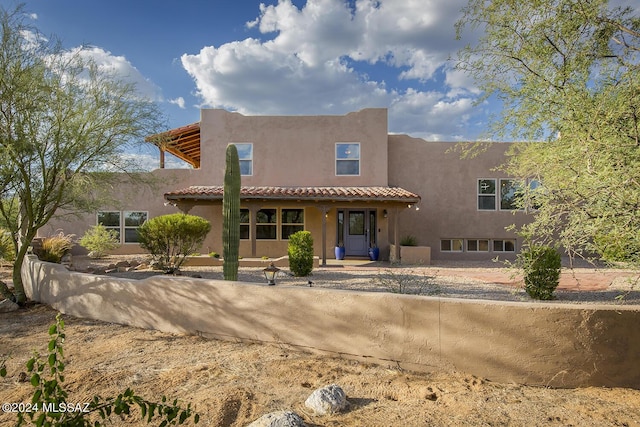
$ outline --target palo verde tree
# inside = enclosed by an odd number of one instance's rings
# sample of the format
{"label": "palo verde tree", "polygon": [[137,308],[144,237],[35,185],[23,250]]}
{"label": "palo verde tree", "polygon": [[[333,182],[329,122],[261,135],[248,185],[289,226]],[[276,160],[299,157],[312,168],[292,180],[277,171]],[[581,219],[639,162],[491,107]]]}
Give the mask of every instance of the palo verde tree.
{"label": "palo verde tree", "polygon": [[514,144],[504,168],[507,173],[522,180],[523,205],[537,207],[533,222],[519,231],[533,244],[561,245],[571,256],[587,256],[594,254],[608,260],[624,260],[640,266],[640,18],[636,9],[610,7],[606,0],[535,0],[524,2],[509,0],[470,0],[457,26],[459,37],[464,31],[479,32],[478,42],[460,51],[458,67],[473,76],[484,93],[482,101],[490,97],[498,98],[503,104],[501,116],[494,121],[492,131],[501,138],[508,137],[532,142]]}
{"label": "palo verde tree", "polygon": [[236,281],[238,276],[239,261],[240,219],[240,200],[241,174],[239,162],[239,157],[236,145],[228,144],[226,151],[226,164],[224,180],[223,195],[223,275],[225,280]]}
{"label": "palo verde tree", "polygon": [[136,96],[135,87],[102,70],[85,55],[82,49],[66,52],[55,40],[44,38],[34,27],[28,26],[22,6],[11,11],[0,8],[0,174],[0,214],[14,238],[16,253],[13,274],[15,291],[13,296],[4,284],[0,284],[2,294],[20,303],[25,301],[20,271],[29,247],[38,230],[55,215],[63,211],[70,214],[94,210],[109,191],[109,171],[132,170],[121,154],[125,146],[160,128],[158,109],[153,103]]}

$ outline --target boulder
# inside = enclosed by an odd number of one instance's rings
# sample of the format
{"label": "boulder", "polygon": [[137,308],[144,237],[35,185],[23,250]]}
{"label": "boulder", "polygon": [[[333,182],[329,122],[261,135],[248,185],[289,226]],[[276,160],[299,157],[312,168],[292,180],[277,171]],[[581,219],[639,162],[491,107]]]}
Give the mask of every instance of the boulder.
{"label": "boulder", "polygon": [[12,301],[8,299],[4,299],[6,300],[0,301],[0,313],[10,312],[15,311],[19,309],[19,305]]}
{"label": "boulder", "polygon": [[346,398],[346,394],[339,385],[333,384],[316,390],[305,400],[305,406],[313,410],[316,414],[321,415],[337,413],[347,408],[349,404]]}
{"label": "boulder", "polygon": [[295,413],[290,411],[280,411],[271,413],[265,415],[248,425],[247,427],[305,427],[303,419]]}

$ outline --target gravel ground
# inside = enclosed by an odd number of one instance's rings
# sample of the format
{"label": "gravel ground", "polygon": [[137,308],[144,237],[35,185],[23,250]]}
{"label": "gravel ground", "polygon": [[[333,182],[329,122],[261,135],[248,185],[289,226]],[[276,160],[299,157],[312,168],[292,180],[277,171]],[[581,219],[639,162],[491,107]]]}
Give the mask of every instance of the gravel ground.
{"label": "gravel ground", "polygon": [[[440,262],[436,265],[426,266],[395,266],[388,263],[380,262],[361,265],[329,266],[316,268],[309,277],[293,277],[287,268],[278,273],[277,286],[308,286],[361,291],[402,293],[451,298],[480,299],[522,302],[538,302],[529,297],[524,290],[522,280],[514,275],[513,271],[485,262],[458,263],[452,262]],[[592,267],[582,266],[573,269],[563,268],[563,278],[552,303],[593,303],[627,305],[640,304],[640,276],[632,271],[609,269],[596,269]],[[222,267],[183,267],[180,274],[207,279],[223,279]],[[239,281],[265,283],[262,268],[240,267]],[[162,273],[149,269],[109,273],[114,276],[141,279]],[[122,258],[112,258],[98,261],[92,260],[79,261],[80,268],[92,263],[106,264]]]}

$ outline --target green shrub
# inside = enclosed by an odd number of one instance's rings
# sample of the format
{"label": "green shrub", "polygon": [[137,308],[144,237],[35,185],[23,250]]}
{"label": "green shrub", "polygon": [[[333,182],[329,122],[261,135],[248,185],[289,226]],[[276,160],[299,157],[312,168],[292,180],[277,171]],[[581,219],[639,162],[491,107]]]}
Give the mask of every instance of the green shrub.
{"label": "green shrub", "polygon": [[309,231],[299,231],[289,236],[288,251],[290,269],[293,274],[300,277],[307,276],[312,272],[313,266],[313,259],[314,255],[313,248],[313,239]]}
{"label": "green shrub", "polygon": [[518,264],[523,270],[524,274],[525,290],[529,296],[535,299],[545,300],[549,300],[553,299],[553,294],[558,285],[561,271],[561,259],[560,255],[556,249],[548,246],[537,245],[533,245],[521,251],[518,257]]}
{"label": "green shrub", "polygon": [[14,261],[16,253],[15,252],[15,248],[11,232],[4,229],[0,229],[0,259],[7,261]]}
{"label": "green shrub", "polygon": [[195,249],[201,246],[211,227],[208,221],[198,216],[176,213],[153,218],[145,222],[139,229],[139,240],[141,247],[149,251],[159,267],[169,273],[176,272],[189,254],[194,253]]}
{"label": "green shrub", "polygon": [[82,247],[86,248],[90,253],[92,257],[99,258],[105,256],[107,252],[116,248],[120,245],[120,239],[117,231],[112,229],[108,229],[101,224],[93,226],[80,238],[79,243]]}
{"label": "green shrub", "polygon": [[218,259],[216,258],[220,258],[220,254],[216,252],[211,252],[210,251],[209,256]]}
{"label": "green shrub", "polygon": [[403,246],[417,246],[417,239],[415,236],[409,235],[405,235],[407,236],[403,236],[400,240],[400,245]]}
{"label": "green shrub", "polygon": [[40,260],[49,262],[60,263],[63,256],[67,254],[72,249],[74,244],[73,239],[76,236],[71,234],[67,235],[60,231],[57,235],[47,237],[42,240],[42,247],[38,256]]}

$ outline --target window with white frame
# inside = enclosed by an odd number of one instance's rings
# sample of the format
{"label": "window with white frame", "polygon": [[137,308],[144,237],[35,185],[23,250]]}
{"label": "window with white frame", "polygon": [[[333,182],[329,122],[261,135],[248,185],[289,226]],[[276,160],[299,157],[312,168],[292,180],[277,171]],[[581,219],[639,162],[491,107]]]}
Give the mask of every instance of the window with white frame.
{"label": "window with white frame", "polygon": [[440,243],[442,252],[462,252],[463,250],[463,240],[461,239],[442,239]]}
{"label": "window with white frame", "polygon": [[115,231],[119,240],[121,240],[121,211],[101,211],[97,213],[97,224],[104,226],[108,230]]}
{"label": "window with white frame", "polygon": [[360,143],[336,143],[336,175],[360,175]]}
{"label": "window with white frame", "polygon": [[250,238],[250,214],[248,209],[240,209],[240,239],[246,240]]}
{"label": "window with white frame", "polygon": [[236,147],[238,152],[240,166],[241,176],[249,176],[253,175],[253,143],[233,143]]}
{"label": "window with white frame", "polygon": [[256,239],[263,240],[273,240],[277,239],[277,209],[272,208],[270,209],[261,209],[257,212],[256,225]]}
{"label": "window with white frame", "polygon": [[144,211],[101,211],[97,213],[97,224],[101,224],[107,229],[116,231],[121,242],[122,243],[139,243],[138,229],[148,218],[148,212]]}
{"label": "window with white frame", "polygon": [[516,241],[513,239],[506,239],[502,240],[493,240],[493,251],[496,252],[515,252],[516,245]]}
{"label": "window with white frame", "polygon": [[300,231],[304,231],[304,209],[284,209],[284,207],[281,211],[281,239],[288,240],[290,235]]}
{"label": "window with white frame", "polygon": [[518,204],[518,198],[521,197],[522,193],[519,182],[514,179],[500,179],[500,210],[517,210],[522,208]]}
{"label": "window with white frame", "polygon": [[477,188],[478,200],[477,207],[478,205],[478,210],[496,210],[496,179],[479,179]]}
{"label": "window with white frame", "polygon": [[470,252],[488,252],[489,250],[489,240],[487,239],[469,239],[466,241],[467,245],[467,251]]}

